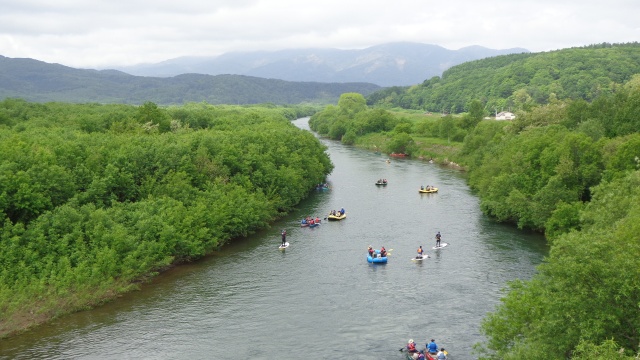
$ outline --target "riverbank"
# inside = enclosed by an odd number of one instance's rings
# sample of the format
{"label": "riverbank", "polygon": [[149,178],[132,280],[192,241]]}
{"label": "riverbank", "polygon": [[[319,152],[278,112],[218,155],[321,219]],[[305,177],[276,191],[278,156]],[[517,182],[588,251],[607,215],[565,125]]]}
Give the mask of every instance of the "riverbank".
{"label": "riverbank", "polygon": [[[324,147],[313,135],[294,126],[278,111],[267,109],[250,109],[191,106],[162,109],[150,103],[141,107],[85,104],[48,104],[44,106],[10,102],[3,105],[14,113],[24,113],[26,120],[15,126],[0,128],[0,137],[7,140],[0,142],[0,178],[5,193],[0,205],[0,257],[4,264],[0,278],[0,337],[4,338],[70,313],[98,306],[134,289],[169,266],[199,259],[229,242],[266,228],[280,217],[293,210],[334,169]],[[130,119],[127,126],[115,127],[99,121],[116,116]],[[135,118],[150,114],[158,118],[143,124]],[[195,124],[188,121],[196,118],[208,119]],[[85,119],[92,119],[97,122],[90,127]]]}
{"label": "riverbank", "polygon": [[[413,136],[415,148],[411,155],[411,159],[417,159],[423,161],[432,161],[440,165],[464,171],[468,170],[465,165],[461,165],[460,154],[463,143],[459,142],[452,142],[437,138],[423,137]],[[379,153],[392,138],[386,134],[379,133],[370,133],[358,138],[354,144],[356,147]]]}

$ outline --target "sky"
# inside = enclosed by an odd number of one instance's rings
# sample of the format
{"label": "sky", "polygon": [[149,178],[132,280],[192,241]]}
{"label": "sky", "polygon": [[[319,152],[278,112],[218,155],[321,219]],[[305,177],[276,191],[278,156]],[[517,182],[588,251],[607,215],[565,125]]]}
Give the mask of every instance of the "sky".
{"label": "sky", "polygon": [[0,0],[0,55],[13,58],[28,58],[80,68],[101,68],[158,62],[183,56],[216,56],[227,52],[316,48],[357,49],[393,42],[412,42],[439,45],[453,51],[473,44],[495,49],[522,48],[538,52],[606,42],[617,43],[640,41],[640,0],[365,0],[133,0]]}

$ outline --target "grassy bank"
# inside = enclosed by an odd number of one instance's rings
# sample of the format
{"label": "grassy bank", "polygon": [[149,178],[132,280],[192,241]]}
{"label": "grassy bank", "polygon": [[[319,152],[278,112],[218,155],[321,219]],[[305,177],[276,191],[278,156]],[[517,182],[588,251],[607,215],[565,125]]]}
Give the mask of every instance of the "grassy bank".
{"label": "grassy bank", "polygon": [[[461,165],[460,154],[463,144],[460,142],[454,142],[443,139],[430,137],[422,137],[413,135],[413,139],[415,143],[415,147],[412,153],[412,158],[427,161],[432,160],[436,163],[443,165],[464,169],[464,165]],[[375,152],[380,152],[386,148],[386,144],[392,139],[392,135],[385,133],[370,133],[358,138],[354,145],[357,147],[369,150]]]}

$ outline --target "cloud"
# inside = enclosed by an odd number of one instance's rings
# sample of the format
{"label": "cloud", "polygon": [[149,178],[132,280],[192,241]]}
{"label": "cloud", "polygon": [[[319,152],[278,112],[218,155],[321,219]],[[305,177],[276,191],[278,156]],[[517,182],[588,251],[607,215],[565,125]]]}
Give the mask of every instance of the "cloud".
{"label": "cloud", "polygon": [[343,1],[331,0],[311,2],[283,0],[219,0],[213,1],[191,0],[175,1],[157,0],[152,3],[141,0],[130,0],[126,2],[65,0],[54,1],[30,0],[15,2],[0,0],[0,55],[12,57],[26,57],[78,67],[101,67],[160,61],[181,56],[213,56],[232,51],[277,50],[292,48],[361,48],[389,42],[406,41],[436,44],[452,49],[473,45],[500,48],[523,47],[533,51],[540,51],[605,42],[636,42],[640,35],[635,15],[640,13],[640,3],[633,0],[563,0],[516,1],[500,0],[475,1],[465,0],[435,1],[431,0],[359,1]]}

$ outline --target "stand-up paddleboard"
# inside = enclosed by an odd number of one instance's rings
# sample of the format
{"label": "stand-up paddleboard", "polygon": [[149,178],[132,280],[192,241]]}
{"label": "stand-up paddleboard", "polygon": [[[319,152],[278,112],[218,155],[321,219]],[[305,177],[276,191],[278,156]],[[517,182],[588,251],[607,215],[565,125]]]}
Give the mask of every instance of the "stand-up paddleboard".
{"label": "stand-up paddleboard", "polygon": [[289,247],[289,243],[287,242],[286,241],[284,245],[280,245],[279,248],[281,250],[283,250]]}
{"label": "stand-up paddleboard", "polygon": [[421,261],[429,258],[429,255],[425,254],[421,256],[419,255],[416,256],[411,259],[413,261]]}
{"label": "stand-up paddleboard", "polygon": [[440,249],[445,247],[449,244],[445,242],[441,242],[441,245],[439,246],[435,246],[431,248],[435,250]]}

